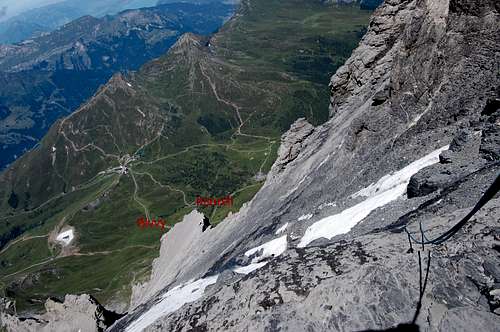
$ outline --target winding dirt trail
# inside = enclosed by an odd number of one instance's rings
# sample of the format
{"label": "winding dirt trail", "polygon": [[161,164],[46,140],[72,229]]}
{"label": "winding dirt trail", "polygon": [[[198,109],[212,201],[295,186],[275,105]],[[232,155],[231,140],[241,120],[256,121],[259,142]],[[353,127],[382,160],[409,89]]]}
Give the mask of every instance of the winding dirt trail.
{"label": "winding dirt trail", "polygon": [[150,177],[151,180],[158,185],[163,188],[165,188],[165,187],[172,191],[180,192],[183,196],[183,198],[185,206],[193,207],[194,206],[194,202],[192,203],[188,203],[186,199],[186,195],[187,196],[183,190],[175,188],[170,185],[166,185],[161,183],[153,177],[153,175],[148,172],[134,172],[135,174],[140,175],[144,175]]}
{"label": "winding dirt trail", "polygon": [[134,194],[133,197],[136,202],[142,207],[143,207],[146,217],[149,221],[151,219],[150,216],[148,208],[138,199],[138,184],[134,175],[134,171],[130,170],[130,174],[133,180],[135,186],[134,190]]}

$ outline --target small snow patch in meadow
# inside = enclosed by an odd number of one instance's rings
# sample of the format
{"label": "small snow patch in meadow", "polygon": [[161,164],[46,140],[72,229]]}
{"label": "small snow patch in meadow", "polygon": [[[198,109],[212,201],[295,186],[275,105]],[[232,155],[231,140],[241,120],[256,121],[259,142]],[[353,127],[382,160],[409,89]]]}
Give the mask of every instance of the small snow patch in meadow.
{"label": "small snow patch in meadow", "polygon": [[305,214],[307,215],[303,215],[298,218],[298,221],[308,220],[313,217],[313,214]]}
{"label": "small snow patch in meadow", "polygon": [[69,245],[72,241],[74,238],[74,234],[72,229],[69,229],[69,230],[62,232],[56,237],[56,241],[60,242],[65,246]]}
{"label": "small snow patch in meadow", "polygon": [[132,87],[132,84],[128,82],[126,84],[130,87]]}
{"label": "small snow patch in meadow", "polygon": [[128,326],[125,331],[128,332],[140,332],[152,324],[158,319],[181,308],[184,304],[196,301],[202,297],[206,288],[210,285],[216,283],[219,275],[215,275],[182,285],[177,286],[172,289],[162,296],[160,301],[139,317]]}
{"label": "small snow patch in meadow", "polygon": [[277,235],[285,231],[288,225],[288,223],[285,223],[283,226],[278,229],[275,233],[275,235]]}
{"label": "small snow patch in meadow", "polygon": [[280,255],[286,251],[287,245],[287,234],[281,237],[270,241],[260,246],[251,249],[245,252],[245,256],[249,257],[262,250],[262,253],[256,257],[253,258],[251,264],[245,266],[237,267],[233,269],[234,272],[243,274],[247,274],[256,270],[266,265],[268,261],[262,261],[263,259],[272,257],[276,257]]}
{"label": "small snow patch in meadow", "polygon": [[411,177],[420,170],[435,163],[439,162],[439,156],[442,151],[447,150],[449,146],[445,146],[435,151],[412,163],[395,173],[386,175],[376,182],[352,195],[351,198],[360,197],[368,197],[367,199],[352,207],[345,210],[340,213],[322,219],[308,227],[298,246],[300,248],[304,247],[316,239],[325,238],[330,239],[338,235],[347,233],[356,225],[368,216],[372,211],[385,205],[397,199],[406,193],[407,187]]}

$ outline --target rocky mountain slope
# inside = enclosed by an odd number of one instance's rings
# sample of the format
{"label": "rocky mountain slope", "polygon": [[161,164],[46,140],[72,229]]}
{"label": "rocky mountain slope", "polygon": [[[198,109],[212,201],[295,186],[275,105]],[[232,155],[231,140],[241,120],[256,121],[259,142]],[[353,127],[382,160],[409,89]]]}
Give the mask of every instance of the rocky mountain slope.
{"label": "rocky mountain slope", "polygon": [[[367,33],[351,57],[331,80],[331,120],[314,128],[304,120],[297,121],[283,138],[278,157],[263,186],[249,205],[214,228],[202,233],[196,226],[202,217],[191,216],[173,229],[182,235],[188,223],[193,230],[180,250],[176,250],[173,236],[163,236],[161,256],[155,262],[151,281],[140,288],[153,294],[136,292],[136,309],[114,325],[111,331],[222,331],[350,331],[387,328],[413,320],[419,297],[419,252],[424,270],[429,263],[429,275],[416,323],[425,331],[496,331],[500,323],[500,232],[500,199],[497,194],[469,222],[447,241],[439,245],[411,245],[404,227],[417,239],[434,239],[464,218],[493,183],[498,192],[500,169],[500,124],[499,27],[500,7],[497,2],[468,0],[420,1],[387,0],[373,15]],[[197,295],[185,297],[191,291]]]}
{"label": "rocky mountain slope", "polygon": [[[123,11],[130,9],[136,9],[148,7],[153,7],[157,5],[179,3],[203,4],[216,3],[223,3],[229,5],[236,5],[240,0],[185,0],[183,1],[175,0],[160,1],[156,0],[89,0],[86,1],[72,0],[51,1],[43,2],[36,0],[36,8],[27,10],[26,8],[19,8],[20,12],[8,5],[4,6],[0,2],[0,44],[8,44],[17,43],[28,39],[32,39],[49,33],[72,21],[84,16],[90,16],[101,18],[107,15],[115,15]],[[2,19],[2,10],[6,12],[7,16]],[[9,15],[12,12],[14,16]]]}
{"label": "rocky mountain slope", "polygon": [[205,5],[181,4],[173,4],[150,8],[126,11],[116,16],[108,16],[101,18],[85,16],[76,20],[49,34],[14,45],[0,45],[0,153],[0,169],[2,169],[35,145],[46,133],[52,124],[58,119],[69,114],[75,110],[115,73],[120,71],[135,70],[148,61],[165,53],[182,34],[188,32],[203,34],[210,34],[219,27],[233,12],[234,6],[213,3]]}
{"label": "rocky mountain slope", "polygon": [[[328,119],[328,83],[331,76],[348,57],[364,33],[371,12],[360,9],[358,5],[342,6],[304,0],[244,1],[238,13],[210,38],[187,34],[180,38],[167,54],[145,65],[136,73],[116,75],[76,112],[54,124],[39,146],[22,157],[0,175],[0,289],[5,297],[15,300],[18,312],[27,314],[40,309],[48,297],[57,297],[60,301],[67,294],[89,293],[109,308],[123,312],[129,307],[132,284],[140,283],[149,276],[152,259],[158,255],[161,236],[195,208],[195,197],[233,197],[234,206],[199,208],[213,224],[238,211],[259,189],[277,154],[279,138],[297,118],[304,117],[317,126]],[[167,226],[165,230],[139,228],[136,219],[165,219]]]}

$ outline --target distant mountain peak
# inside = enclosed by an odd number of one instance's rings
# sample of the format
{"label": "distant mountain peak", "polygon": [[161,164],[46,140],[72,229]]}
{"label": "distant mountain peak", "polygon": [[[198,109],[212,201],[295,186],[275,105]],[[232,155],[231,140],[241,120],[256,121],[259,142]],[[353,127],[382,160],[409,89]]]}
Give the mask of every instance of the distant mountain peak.
{"label": "distant mountain peak", "polygon": [[181,53],[189,53],[191,49],[195,48],[197,49],[201,49],[205,46],[203,42],[209,39],[191,33],[184,33],[171,48],[171,52],[176,54]]}

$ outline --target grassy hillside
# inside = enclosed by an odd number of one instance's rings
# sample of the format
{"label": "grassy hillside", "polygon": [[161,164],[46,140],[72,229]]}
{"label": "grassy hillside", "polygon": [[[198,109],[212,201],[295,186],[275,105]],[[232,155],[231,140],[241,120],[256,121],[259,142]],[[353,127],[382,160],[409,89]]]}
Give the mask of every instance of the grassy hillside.
{"label": "grassy hillside", "polygon": [[[212,34],[234,11],[235,7],[219,4],[196,5],[185,3],[178,3],[137,10],[128,10],[117,15],[100,18],[85,16],[69,23],[57,30],[20,45],[0,45],[0,118],[0,170],[2,170],[27,151],[34,147],[55,121],[70,114],[87,101],[98,88],[109,80],[114,73],[139,69],[145,63],[162,55],[186,32],[202,34]],[[87,6],[89,2],[82,2],[82,6]]]}
{"label": "grassy hillside", "polygon": [[[38,149],[23,157],[0,176],[1,211],[0,224],[0,286],[9,297],[16,298],[20,310],[36,310],[46,297],[87,291],[106,304],[127,301],[131,282],[147,277],[151,260],[157,255],[161,231],[156,229],[140,230],[134,222],[140,215],[161,216],[172,226],[193,209],[196,195],[216,197],[232,194],[236,205],[222,209],[206,208],[202,210],[215,223],[220,222],[230,211],[236,211],[256,193],[262,184],[262,178],[275,160],[281,134],[299,117],[305,117],[316,125],[328,119],[328,85],[330,75],[344,62],[363,34],[370,13],[355,7],[328,5],[306,0],[253,0],[244,2],[237,16],[210,39],[187,35],[165,56],[146,65],[137,73],[128,77],[116,76],[79,111],[54,125]],[[58,232],[63,225],[73,225],[77,237],[71,248],[62,249],[51,241],[51,232]]]}

